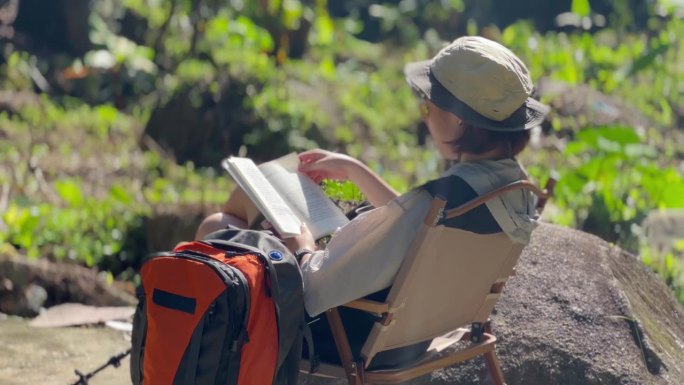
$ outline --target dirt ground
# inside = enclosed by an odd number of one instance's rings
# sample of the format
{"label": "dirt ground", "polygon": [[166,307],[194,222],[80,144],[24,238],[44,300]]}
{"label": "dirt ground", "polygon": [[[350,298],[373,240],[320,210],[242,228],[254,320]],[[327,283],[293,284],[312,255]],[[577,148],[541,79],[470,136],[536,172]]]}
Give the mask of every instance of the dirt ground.
{"label": "dirt ground", "polygon": [[[84,373],[92,371],[108,361],[110,357],[128,349],[130,342],[123,332],[102,327],[82,328],[77,327],[67,328],[35,328],[28,326],[28,322],[20,318],[12,317],[0,318],[0,385],[25,385],[30,384],[53,385],[74,384],[79,379],[74,373],[75,368]],[[130,385],[128,358],[118,368],[107,367],[87,383],[91,385]]]}

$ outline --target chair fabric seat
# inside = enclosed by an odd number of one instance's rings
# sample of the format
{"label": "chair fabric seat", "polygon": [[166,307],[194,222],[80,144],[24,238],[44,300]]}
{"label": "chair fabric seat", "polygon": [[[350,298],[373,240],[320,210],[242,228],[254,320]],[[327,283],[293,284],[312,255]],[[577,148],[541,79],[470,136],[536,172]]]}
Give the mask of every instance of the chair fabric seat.
{"label": "chair fabric seat", "polygon": [[[361,349],[366,340],[373,325],[379,318],[364,311],[342,307],[338,309],[349,340],[354,359],[359,361]],[[432,340],[428,340],[407,346],[379,352],[370,363],[368,370],[381,370],[398,369],[421,360],[426,356],[426,352]],[[461,178],[457,176],[449,176],[434,180],[422,186],[434,197],[438,195],[447,198],[447,209],[456,207],[478,196],[476,192]],[[482,205],[466,215],[448,220],[443,224],[447,227],[466,230],[478,234],[489,234],[500,233],[501,229],[487,207]],[[314,341],[315,349],[320,361],[339,366],[340,360],[329,325],[324,313],[311,320],[310,324]],[[385,302],[390,289],[388,288],[368,295],[364,298],[379,302]],[[304,357],[309,358],[305,347]]]}

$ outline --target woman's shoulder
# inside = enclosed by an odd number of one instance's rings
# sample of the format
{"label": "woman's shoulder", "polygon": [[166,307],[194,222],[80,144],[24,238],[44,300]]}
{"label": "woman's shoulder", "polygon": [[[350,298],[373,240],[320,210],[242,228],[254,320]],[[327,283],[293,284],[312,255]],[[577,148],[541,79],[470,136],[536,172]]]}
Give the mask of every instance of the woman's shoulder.
{"label": "woman's shoulder", "polygon": [[465,203],[466,201],[477,197],[478,195],[476,191],[460,176],[456,175],[446,175],[427,182],[418,188],[425,191],[433,198],[439,196],[446,200],[449,205]]}
{"label": "woman's shoulder", "polygon": [[[419,187],[428,193],[433,197],[439,196],[447,201],[446,209],[452,209],[480,196],[462,177],[455,175],[447,175],[431,181]],[[481,205],[462,215],[445,221],[443,224],[448,227],[466,230],[477,233],[484,234],[496,233],[502,231],[486,205]]]}
{"label": "woman's shoulder", "polygon": [[459,175],[463,176],[476,175],[497,175],[501,177],[519,178],[522,175],[526,175],[526,172],[522,165],[514,158],[503,158],[505,159],[489,160],[479,160],[455,163],[445,171],[443,175]]}
{"label": "woman's shoulder", "polygon": [[459,175],[446,175],[430,181],[418,187],[419,190],[424,191],[431,199],[439,196],[441,198],[447,201],[446,208],[449,209],[458,206],[478,197],[480,195],[468,181]]}
{"label": "woman's shoulder", "polygon": [[465,162],[460,162],[452,165],[442,176],[459,176],[479,194],[483,194],[509,183],[528,178],[526,171],[516,159],[511,158],[496,160],[481,160]]}

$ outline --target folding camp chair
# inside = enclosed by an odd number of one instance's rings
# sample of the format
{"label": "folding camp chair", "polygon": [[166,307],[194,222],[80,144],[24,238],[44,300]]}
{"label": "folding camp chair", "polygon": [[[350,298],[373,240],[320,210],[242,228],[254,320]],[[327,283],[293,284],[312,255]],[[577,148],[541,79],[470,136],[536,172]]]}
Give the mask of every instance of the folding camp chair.
{"label": "folding camp chair", "polygon": [[[518,181],[502,187],[445,212],[445,200],[435,197],[384,303],[361,299],[343,305],[381,316],[380,320],[374,324],[361,350],[360,359],[354,359],[338,308],[330,309],[326,314],[341,361],[341,366],[321,363],[317,375],[342,378],[346,376],[350,385],[381,384],[397,384],[461,362],[482,355],[485,359],[494,384],[501,385],[505,383],[495,350],[496,337],[491,333],[488,320],[508,278],[512,274],[524,245],[512,242],[505,233],[478,234],[437,224],[444,218],[449,219],[463,214],[497,196],[519,189],[529,190],[538,196],[537,210],[541,211],[552,192],[556,180],[550,179],[544,192],[529,181]],[[445,334],[451,335],[449,341],[465,341],[464,347],[447,353],[433,354],[429,352],[415,362],[396,369],[375,370],[369,367],[374,357],[380,352],[433,340],[433,346]]]}

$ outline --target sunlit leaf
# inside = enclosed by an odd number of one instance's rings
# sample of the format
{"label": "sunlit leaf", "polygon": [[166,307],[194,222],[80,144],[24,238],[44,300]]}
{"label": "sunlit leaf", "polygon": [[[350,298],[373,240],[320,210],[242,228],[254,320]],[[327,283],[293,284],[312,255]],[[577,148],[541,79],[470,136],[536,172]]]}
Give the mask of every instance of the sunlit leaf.
{"label": "sunlit leaf", "polygon": [[572,12],[580,16],[589,16],[591,11],[590,3],[589,0],[572,0],[571,7],[571,12]]}
{"label": "sunlit leaf", "polygon": [[55,182],[55,188],[57,192],[61,198],[72,206],[76,206],[80,205],[83,201],[83,196],[80,184],[72,180],[62,180]]}
{"label": "sunlit leaf", "polygon": [[673,170],[668,170],[667,174],[663,175],[664,183],[663,181],[664,187],[661,192],[661,203],[664,208],[684,208],[684,177],[675,171]]}
{"label": "sunlit leaf", "polygon": [[332,20],[327,13],[318,16],[315,21],[314,28],[315,34],[312,35],[312,39],[314,39],[314,43],[323,45],[327,45],[333,42],[334,32],[334,24]]}
{"label": "sunlit leaf", "polygon": [[133,200],[130,194],[123,186],[119,185],[113,185],[110,190],[110,195],[117,201],[123,204],[130,204]]}
{"label": "sunlit leaf", "polygon": [[178,65],[177,72],[178,76],[182,78],[183,80],[192,82],[205,81],[210,81],[213,77],[215,73],[215,67],[210,63],[205,61],[194,59],[188,59],[183,61]]}
{"label": "sunlit leaf", "polygon": [[326,56],[320,63],[319,65],[320,73],[325,77],[329,79],[333,79],[336,73],[336,69],[335,64],[332,58],[328,56]]}
{"label": "sunlit leaf", "polygon": [[591,127],[583,130],[577,134],[576,140],[583,142],[595,149],[608,149],[609,145],[605,142],[611,142],[621,146],[629,144],[637,144],[642,141],[633,129],[628,127]]}
{"label": "sunlit leaf", "polygon": [[109,124],[113,124],[117,120],[118,116],[118,110],[114,107],[110,105],[103,105],[96,108],[96,112],[100,119],[104,122]]}

